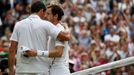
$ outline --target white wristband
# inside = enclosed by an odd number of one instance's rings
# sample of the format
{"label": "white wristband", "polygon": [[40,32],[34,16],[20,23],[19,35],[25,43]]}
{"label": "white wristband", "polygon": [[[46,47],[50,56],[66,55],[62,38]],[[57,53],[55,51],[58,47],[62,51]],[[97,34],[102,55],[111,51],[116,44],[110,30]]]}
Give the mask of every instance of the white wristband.
{"label": "white wristband", "polygon": [[49,51],[44,51],[38,50],[37,52],[37,56],[43,56],[48,57],[49,55]]}

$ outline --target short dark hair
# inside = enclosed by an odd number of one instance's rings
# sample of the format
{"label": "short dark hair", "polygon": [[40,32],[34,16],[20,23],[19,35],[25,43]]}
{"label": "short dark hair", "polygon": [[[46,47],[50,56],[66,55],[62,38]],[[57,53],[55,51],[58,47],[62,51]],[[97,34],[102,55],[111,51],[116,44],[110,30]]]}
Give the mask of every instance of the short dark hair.
{"label": "short dark hair", "polygon": [[34,2],[31,6],[31,13],[36,13],[40,11],[42,8],[44,12],[45,10],[46,12],[46,6],[42,3],[44,2],[38,1]]}
{"label": "short dark hair", "polygon": [[64,12],[62,8],[58,5],[51,5],[46,8],[51,8],[51,11],[53,15],[56,15],[57,13],[58,17],[58,21],[62,19],[62,17],[64,14]]}

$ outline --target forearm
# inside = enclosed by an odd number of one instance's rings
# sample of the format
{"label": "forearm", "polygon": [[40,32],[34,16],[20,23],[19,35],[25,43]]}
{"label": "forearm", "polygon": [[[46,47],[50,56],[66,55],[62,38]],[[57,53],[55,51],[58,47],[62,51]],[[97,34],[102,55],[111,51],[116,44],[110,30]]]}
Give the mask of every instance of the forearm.
{"label": "forearm", "polygon": [[47,51],[49,50],[37,50],[26,48],[30,50],[23,50],[25,51],[24,54],[25,55],[29,57],[33,57],[37,56],[44,57],[48,57],[52,58],[57,57],[61,57],[63,52],[63,48],[65,48],[63,46],[60,46],[56,47],[52,50]]}
{"label": "forearm", "polygon": [[11,44],[9,49],[8,62],[9,74],[7,75],[14,75],[14,71],[15,61],[16,58],[15,57],[18,43],[14,41],[11,41]]}
{"label": "forearm", "polygon": [[15,56],[14,56],[11,54],[9,54],[8,61],[8,66],[10,71],[14,71],[15,60]]}
{"label": "forearm", "polygon": [[63,48],[65,47],[61,46],[58,46],[53,49],[54,50],[44,51],[38,50],[37,52],[37,56],[44,56],[52,58],[57,57],[61,57],[63,53]]}
{"label": "forearm", "polygon": [[64,41],[69,41],[71,38],[71,33],[67,32],[61,31],[59,35],[57,37],[59,40]]}
{"label": "forearm", "polygon": [[43,51],[39,50],[38,52],[37,50],[37,56],[43,56],[52,58],[57,57],[61,57],[61,55],[59,54],[60,53],[54,50],[52,51]]}
{"label": "forearm", "polygon": [[8,61],[9,73],[13,74],[14,72],[15,59],[15,52],[9,52]]}

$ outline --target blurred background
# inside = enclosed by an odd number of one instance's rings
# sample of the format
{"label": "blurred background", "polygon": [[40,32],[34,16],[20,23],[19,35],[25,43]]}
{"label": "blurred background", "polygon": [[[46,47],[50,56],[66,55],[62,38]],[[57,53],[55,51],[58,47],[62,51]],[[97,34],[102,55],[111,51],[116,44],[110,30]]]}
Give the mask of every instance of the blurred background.
{"label": "blurred background", "polygon": [[[69,57],[70,61],[69,61],[71,73],[79,71],[97,66],[104,64],[122,59],[129,57],[134,56],[134,0],[54,0],[52,1],[57,1],[61,4],[65,14],[62,19],[62,22],[67,23],[73,35],[73,39],[69,42],[70,48],[69,53]],[[0,75],[8,75],[8,66],[7,64],[8,60],[7,58],[8,54],[8,50],[10,43],[9,39],[11,35],[14,28],[14,26],[16,22],[28,17],[30,13],[30,5],[37,0],[0,0]],[[130,75],[134,74],[134,65],[132,64],[133,65],[125,66],[119,68],[106,71],[98,75]],[[42,0],[45,4],[49,1],[49,2],[53,0]]]}

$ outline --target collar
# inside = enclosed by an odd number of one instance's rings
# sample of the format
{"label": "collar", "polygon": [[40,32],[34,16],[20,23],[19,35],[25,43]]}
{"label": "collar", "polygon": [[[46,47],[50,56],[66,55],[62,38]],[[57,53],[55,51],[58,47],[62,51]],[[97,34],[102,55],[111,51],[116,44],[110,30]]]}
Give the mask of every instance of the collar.
{"label": "collar", "polygon": [[40,17],[39,16],[35,14],[32,14],[28,17],[31,18],[35,18],[40,19]]}

